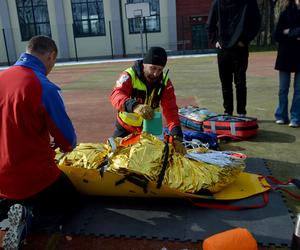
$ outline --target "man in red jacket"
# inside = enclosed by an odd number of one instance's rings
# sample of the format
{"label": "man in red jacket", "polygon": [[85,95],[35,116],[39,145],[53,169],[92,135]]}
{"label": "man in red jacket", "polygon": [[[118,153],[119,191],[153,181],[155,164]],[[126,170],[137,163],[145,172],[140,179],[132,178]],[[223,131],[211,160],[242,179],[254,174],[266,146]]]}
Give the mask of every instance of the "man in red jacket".
{"label": "man in red jacket", "polygon": [[117,109],[116,127],[113,137],[124,137],[134,132],[142,132],[142,124],[144,119],[152,119],[153,117],[154,110],[158,110],[161,105],[163,113],[166,120],[169,131],[176,151],[185,155],[186,151],[184,146],[182,143],[183,136],[181,128],[173,85],[167,74],[162,73],[167,61],[167,55],[165,50],[160,47],[151,47],[145,57],[141,60],[136,61],[133,67],[127,69],[122,73],[117,81],[110,98],[113,106]]}
{"label": "man in red jacket", "polygon": [[47,78],[55,63],[57,55],[57,48],[55,43],[51,38],[43,36],[35,36],[29,41],[26,51],[12,67],[0,73],[0,195],[0,222],[8,213],[9,229],[3,239],[3,249],[17,249],[26,234],[32,215],[67,212],[77,203],[78,195],[70,180],[63,174],[57,166],[54,158],[55,154],[54,149],[50,144],[50,135],[56,146],[64,152],[70,152],[76,145],[76,135],[72,124],[66,112],[59,88]]}

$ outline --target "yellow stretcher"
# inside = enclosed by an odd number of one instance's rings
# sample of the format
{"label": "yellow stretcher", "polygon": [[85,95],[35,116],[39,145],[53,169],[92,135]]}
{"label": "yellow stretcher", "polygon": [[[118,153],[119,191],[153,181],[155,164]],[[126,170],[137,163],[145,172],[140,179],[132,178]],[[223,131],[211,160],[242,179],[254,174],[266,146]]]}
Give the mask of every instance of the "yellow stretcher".
{"label": "yellow stretcher", "polygon": [[69,177],[79,192],[86,195],[99,196],[113,196],[136,197],[155,197],[157,198],[162,197],[179,198],[199,198],[221,200],[234,200],[246,198],[266,191],[271,188],[267,181],[258,175],[245,172],[240,173],[237,179],[232,183],[221,191],[210,195],[204,194],[195,194],[183,192],[176,190],[164,185],[158,188],[155,182],[146,180],[136,175],[126,176],[116,173],[108,172],[106,171],[102,172],[98,169],[88,169],[62,165],[59,165],[60,169]]}

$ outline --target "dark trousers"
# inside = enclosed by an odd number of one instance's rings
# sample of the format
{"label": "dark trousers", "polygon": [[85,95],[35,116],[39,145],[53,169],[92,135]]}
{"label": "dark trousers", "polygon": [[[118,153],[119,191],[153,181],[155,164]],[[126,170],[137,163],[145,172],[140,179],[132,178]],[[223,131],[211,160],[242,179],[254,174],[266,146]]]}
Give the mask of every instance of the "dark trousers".
{"label": "dark trousers", "polygon": [[232,82],[234,81],[236,92],[236,96],[237,114],[246,114],[247,91],[246,84],[246,73],[248,65],[248,55],[249,57],[248,47],[240,47],[236,46],[228,49],[218,49],[218,61],[219,75],[222,86],[223,102],[224,112],[232,115],[234,108],[233,91]]}
{"label": "dark trousers", "polygon": [[71,214],[74,211],[80,206],[82,197],[77,191],[67,176],[63,172],[58,179],[51,185],[42,191],[35,195],[23,200],[13,200],[0,198],[0,221],[7,217],[7,213],[10,207],[15,204],[20,204],[32,210],[34,216],[51,216]]}

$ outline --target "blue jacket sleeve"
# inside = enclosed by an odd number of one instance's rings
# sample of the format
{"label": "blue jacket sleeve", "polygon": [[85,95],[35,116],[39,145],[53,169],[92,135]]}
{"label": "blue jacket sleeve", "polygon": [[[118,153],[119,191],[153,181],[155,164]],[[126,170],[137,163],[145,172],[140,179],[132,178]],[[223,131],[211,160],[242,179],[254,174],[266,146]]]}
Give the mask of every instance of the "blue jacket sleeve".
{"label": "blue jacket sleeve", "polygon": [[54,138],[55,143],[61,150],[66,152],[71,150],[76,147],[77,140],[75,130],[71,121],[66,111],[59,87],[49,81],[45,76],[44,80],[39,77],[41,81],[42,87],[42,98],[43,106],[45,107],[46,111],[48,127],[50,135]]}

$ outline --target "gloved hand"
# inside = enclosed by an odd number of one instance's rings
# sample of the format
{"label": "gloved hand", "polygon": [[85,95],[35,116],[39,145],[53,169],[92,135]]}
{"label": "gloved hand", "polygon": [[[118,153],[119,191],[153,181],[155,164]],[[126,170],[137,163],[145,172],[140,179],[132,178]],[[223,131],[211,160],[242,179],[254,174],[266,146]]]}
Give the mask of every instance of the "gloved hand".
{"label": "gloved hand", "polygon": [[144,104],[139,104],[134,107],[133,112],[138,114],[144,119],[150,120],[152,119],[154,114],[154,110],[148,105]]}
{"label": "gloved hand", "polygon": [[174,139],[173,141],[173,145],[175,149],[175,151],[183,155],[185,155],[187,152],[185,147],[181,141]]}

